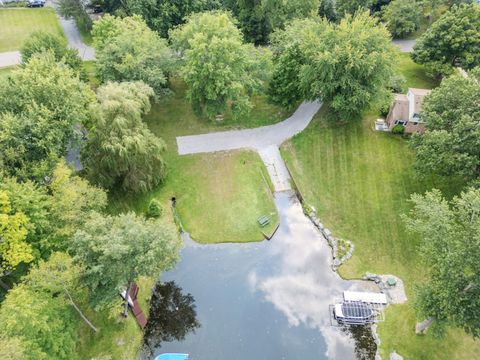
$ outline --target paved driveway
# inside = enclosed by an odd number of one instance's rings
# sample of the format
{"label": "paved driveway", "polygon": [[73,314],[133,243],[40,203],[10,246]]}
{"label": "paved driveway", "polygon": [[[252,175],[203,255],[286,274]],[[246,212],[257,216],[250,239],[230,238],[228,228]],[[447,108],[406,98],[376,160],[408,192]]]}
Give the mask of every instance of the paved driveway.
{"label": "paved driveway", "polygon": [[7,67],[17,65],[21,63],[21,56],[19,51],[13,51],[9,52],[4,52],[0,53],[0,68],[5,67]]}
{"label": "paved driveway", "polygon": [[304,130],[321,106],[321,102],[316,101],[312,102],[303,102],[291,117],[284,121],[273,125],[265,126],[253,129],[237,130],[189,136],[177,137],[178,151],[180,155],[238,149],[245,148],[256,150],[262,149],[272,145],[279,145],[296,134]]}
{"label": "paved driveway", "polygon": [[399,47],[401,52],[413,52],[413,48],[416,42],[416,40],[392,40],[393,44]]}

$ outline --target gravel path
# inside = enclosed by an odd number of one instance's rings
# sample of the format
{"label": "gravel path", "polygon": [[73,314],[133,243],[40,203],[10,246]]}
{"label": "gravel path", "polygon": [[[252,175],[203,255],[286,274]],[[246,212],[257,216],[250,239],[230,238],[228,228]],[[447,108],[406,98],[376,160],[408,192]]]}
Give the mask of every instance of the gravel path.
{"label": "gravel path", "polygon": [[292,116],[283,122],[272,125],[252,129],[225,131],[227,132],[217,132],[206,134],[189,136],[177,137],[178,151],[180,155],[211,152],[246,148],[254,150],[259,150],[274,145],[278,146],[291,137],[305,129],[321,106],[321,102],[315,101],[302,103]]}
{"label": "gravel path", "polygon": [[180,155],[203,153],[240,149],[251,149],[259,152],[259,154],[267,169],[276,192],[291,190],[290,177],[286,166],[282,158],[278,147],[285,141],[304,130],[318,111],[322,104],[318,101],[302,103],[292,116],[284,121],[276,124],[252,129],[236,130],[189,136],[177,137],[177,141],[178,151]]}
{"label": "gravel path", "polygon": [[416,40],[412,39],[414,40],[392,40],[393,44],[399,47],[401,52],[413,52],[413,48],[416,42]]}
{"label": "gravel path", "polygon": [[0,68],[5,67],[7,67],[17,65],[21,63],[21,56],[19,51],[12,51],[8,52],[4,52],[0,53]]}

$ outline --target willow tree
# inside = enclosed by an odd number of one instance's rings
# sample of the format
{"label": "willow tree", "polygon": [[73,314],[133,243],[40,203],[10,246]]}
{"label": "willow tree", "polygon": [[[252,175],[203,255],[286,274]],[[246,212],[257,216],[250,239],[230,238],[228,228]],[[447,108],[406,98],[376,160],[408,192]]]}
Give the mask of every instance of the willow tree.
{"label": "willow tree", "polygon": [[82,152],[82,158],[88,174],[93,181],[107,188],[118,186],[126,190],[137,192],[145,192],[150,190],[161,182],[165,175],[165,163],[162,155],[165,149],[165,142],[153,134],[142,121],[142,116],[150,110],[150,99],[154,94],[152,88],[142,82],[126,82],[122,83],[108,83],[100,87],[97,92],[98,103],[93,106],[94,121],[92,127],[89,131],[88,139]]}

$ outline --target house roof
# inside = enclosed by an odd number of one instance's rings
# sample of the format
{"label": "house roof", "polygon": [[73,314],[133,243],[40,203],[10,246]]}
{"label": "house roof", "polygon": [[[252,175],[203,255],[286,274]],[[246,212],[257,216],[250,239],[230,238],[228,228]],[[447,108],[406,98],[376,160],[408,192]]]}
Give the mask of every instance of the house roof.
{"label": "house roof", "polygon": [[408,98],[407,95],[403,94],[395,94],[395,101],[401,102],[406,101],[404,102],[408,102]]}

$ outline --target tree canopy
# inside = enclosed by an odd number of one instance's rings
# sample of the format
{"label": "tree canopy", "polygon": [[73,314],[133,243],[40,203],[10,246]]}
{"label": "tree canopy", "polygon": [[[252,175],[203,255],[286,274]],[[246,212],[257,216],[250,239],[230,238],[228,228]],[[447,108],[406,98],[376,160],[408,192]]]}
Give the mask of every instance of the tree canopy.
{"label": "tree canopy", "polygon": [[106,15],[94,24],[92,32],[97,61],[96,66],[97,72],[102,82],[111,81],[142,81],[152,87],[157,96],[167,91],[167,75],[173,68],[173,59],[172,54],[165,40],[149,28],[145,22],[138,16],[120,18]]}
{"label": "tree canopy", "polygon": [[78,135],[75,131],[73,125],[87,122],[90,116],[89,105],[94,99],[94,92],[76,76],[70,68],[62,63],[57,63],[53,54],[49,52],[33,56],[26,65],[0,81],[0,164],[6,174],[17,176],[20,180],[31,179],[46,181],[45,176],[49,176],[59,157],[64,155],[70,142],[74,141]]}
{"label": "tree canopy", "polygon": [[64,288],[70,287],[74,293],[78,288],[75,282],[79,275],[79,268],[74,266],[70,258],[65,254],[55,254],[46,262],[40,263],[38,267],[32,268],[30,273],[23,279],[22,283],[10,290],[0,309],[0,321],[2,325],[0,329],[0,341],[8,341],[9,346],[15,346],[19,352],[23,351],[24,359],[32,360],[43,359],[71,359],[75,353],[76,334],[78,323],[74,310],[70,305],[70,301],[63,294]]}
{"label": "tree canopy", "polygon": [[421,10],[420,6],[416,1],[406,0],[395,0],[383,8],[382,14],[382,18],[387,28],[394,37],[401,38],[417,30],[419,26],[421,14]]}
{"label": "tree canopy", "polygon": [[181,244],[174,225],[151,219],[147,220],[132,213],[123,214],[116,216],[104,216],[97,213],[93,213],[82,229],[77,231],[72,242],[71,249],[74,255],[75,262],[83,266],[85,270],[82,274],[82,282],[88,287],[91,304],[99,309],[111,305],[118,297],[118,291],[137,279],[141,276],[151,276],[170,268],[175,264]]}
{"label": "tree canopy", "polygon": [[476,336],[480,336],[480,264],[478,260],[480,255],[480,190],[469,189],[448,203],[437,189],[423,195],[412,195],[414,207],[406,221],[409,230],[419,235],[421,240],[420,252],[425,263],[428,267],[428,280],[416,288],[416,294],[415,303],[421,315],[434,318],[440,326],[449,323],[462,328],[468,333]]}
{"label": "tree canopy", "polygon": [[433,75],[443,75],[452,73],[454,66],[460,66],[466,70],[474,68],[480,64],[480,18],[480,7],[476,4],[463,4],[459,6],[455,5],[435,22],[430,27],[417,41],[412,57],[415,62],[425,65],[428,71]]}
{"label": "tree canopy", "polygon": [[49,51],[53,53],[55,60],[58,62],[62,61],[69,66],[79,75],[82,71],[82,60],[78,55],[78,51],[75,49],[71,49],[67,47],[67,41],[63,38],[50,32],[38,31],[32,34],[23,44],[21,50],[22,62],[27,63],[33,55]]}
{"label": "tree canopy", "polygon": [[174,47],[184,55],[184,63],[180,72],[188,87],[187,95],[195,110],[206,113],[210,117],[221,114],[231,113],[234,117],[248,112],[251,108],[250,95],[262,88],[263,82],[269,75],[270,62],[268,50],[254,47],[250,44],[244,44],[241,34],[228,12],[209,12],[191,15],[188,19],[187,23],[173,31],[171,35]]}
{"label": "tree canopy", "polygon": [[336,5],[337,11],[341,17],[347,14],[353,15],[358,11],[362,12],[369,9],[374,4],[374,0],[336,0]]}
{"label": "tree canopy", "polygon": [[275,65],[271,89],[272,99],[286,105],[303,98],[312,100],[320,99],[328,103],[335,114],[344,121],[358,117],[371,103],[386,96],[386,87],[393,73],[392,67],[395,56],[388,31],[366,12],[343,18],[339,24],[328,23],[324,20],[311,20],[295,21],[284,30],[274,36]]}
{"label": "tree canopy", "polygon": [[435,89],[424,100],[421,113],[422,119],[426,124],[426,131],[423,135],[417,134],[412,137],[412,144],[416,153],[415,167],[420,174],[429,174],[433,172],[442,176],[460,176],[470,181],[478,179],[480,175],[480,105],[477,98],[480,93],[480,82],[471,74],[467,79],[457,74],[442,81],[441,85]]}
{"label": "tree canopy", "polygon": [[134,14],[139,15],[144,19],[150,28],[159,33],[162,37],[167,38],[169,30],[184,23],[186,17],[193,13],[216,9],[221,6],[221,0],[125,0],[126,13],[133,15]]}
{"label": "tree canopy", "polygon": [[0,191],[0,276],[2,276],[4,272],[13,270],[22,262],[27,263],[33,260],[32,251],[31,247],[26,241],[28,220],[24,213],[18,212],[13,212],[7,193],[3,191]]}
{"label": "tree canopy", "polygon": [[110,188],[116,185],[133,192],[144,192],[150,190],[161,182],[165,175],[165,164],[162,155],[165,149],[165,144],[162,139],[155,136],[142,121],[142,116],[150,111],[150,99],[153,95],[153,90],[142,82],[125,82],[123,83],[108,83],[100,87],[97,92],[98,103],[93,105],[94,123],[82,152],[82,159],[91,179],[105,187]]}

